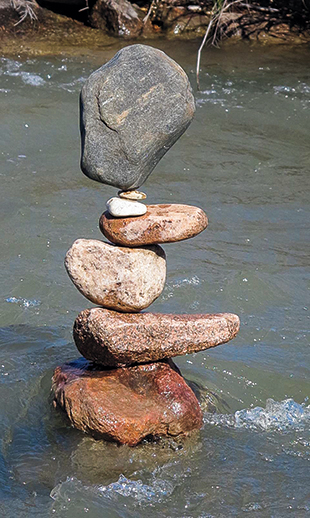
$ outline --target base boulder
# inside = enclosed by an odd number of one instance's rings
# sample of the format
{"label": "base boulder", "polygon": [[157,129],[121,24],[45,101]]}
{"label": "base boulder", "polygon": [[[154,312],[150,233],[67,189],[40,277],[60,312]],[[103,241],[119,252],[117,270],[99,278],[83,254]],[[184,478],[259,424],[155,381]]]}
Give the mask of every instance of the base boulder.
{"label": "base boulder", "polygon": [[173,436],[186,436],[192,431],[202,426],[202,414],[198,401],[172,361],[151,363],[132,367],[115,369],[101,369],[85,359],[81,359],[64,364],[56,368],[53,377],[52,391],[55,405],[59,405],[67,414],[73,426],[83,431],[104,439],[116,441],[121,444],[133,446],[146,437]]}

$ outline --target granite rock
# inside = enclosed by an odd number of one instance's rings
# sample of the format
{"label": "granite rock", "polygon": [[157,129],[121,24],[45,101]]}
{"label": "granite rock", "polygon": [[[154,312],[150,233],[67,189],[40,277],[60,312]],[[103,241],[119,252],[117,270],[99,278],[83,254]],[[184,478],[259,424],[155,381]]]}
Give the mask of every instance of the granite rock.
{"label": "granite rock", "polygon": [[75,343],[79,351],[84,357],[101,365],[115,367],[160,360],[190,353],[201,351],[229,341],[238,333],[240,323],[237,315],[226,313],[220,314],[182,315],[147,313],[131,314],[124,314],[99,308],[83,310],[75,320],[73,332]]}
{"label": "granite rock", "polygon": [[206,215],[202,209],[192,206],[176,204],[168,204],[164,205],[146,205],[147,211],[145,215],[136,219],[132,218],[112,218],[107,211],[101,217],[99,223],[100,229],[107,239],[116,244],[130,247],[160,243],[165,243],[174,242],[187,239],[193,237],[203,231],[208,226],[208,220]]}
{"label": "granite rock", "polygon": [[126,199],[122,199],[117,197],[113,197],[107,201],[106,205],[109,213],[112,217],[127,217],[140,216],[145,214],[147,210],[145,205],[136,201]]}
{"label": "granite rock", "polygon": [[134,249],[119,247],[97,240],[77,239],[66,254],[65,267],[73,283],[86,298],[95,303],[104,307],[126,312],[136,312],[148,307],[161,293],[164,287],[166,272],[166,263],[165,254],[162,248],[158,246],[153,246]]}
{"label": "granite rock", "polygon": [[86,360],[81,359],[57,367],[53,376],[52,391],[55,403],[65,411],[73,426],[96,437],[115,441],[119,443],[134,446],[146,437],[173,436],[185,436],[202,426],[202,413],[195,395],[186,383],[172,362],[160,362],[120,369],[101,370],[97,368]]}
{"label": "granite rock", "polygon": [[81,169],[90,178],[106,184],[110,184],[123,190],[134,189],[141,186],[162,157],[184,132],[192,120],[195,109],[194,99],[188,79],[182,68],[162,51],[145,45],[138,44],[123,48],[107,63],[90,75],[82,89],[81,98],[81,128],[82,148]]}

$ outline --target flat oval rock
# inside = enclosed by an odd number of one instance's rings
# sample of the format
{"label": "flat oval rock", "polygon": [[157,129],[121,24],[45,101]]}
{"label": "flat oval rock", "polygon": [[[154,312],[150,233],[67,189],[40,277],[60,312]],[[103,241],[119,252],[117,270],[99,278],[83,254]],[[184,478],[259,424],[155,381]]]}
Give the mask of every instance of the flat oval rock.
{"label": "flat oval rock", "polygon": [[67,253],[65,259],[65,266],[71,280],[81,293],[89,300],[104,307],[120,311],[131,312],[139,311],[149,306],[161,293],[164,287],[166,272],[166,263],[165,254],[162,248],[158,246],[153,246],[134,249],[119,247],[97,240],[77,239]]}
{"label": "flat oval rock", "polygon": [[107,201],[106,205],[109,212],[111,216],[119,218],[120,217],[128,217],[144,215],[147,210],[145,205],[136,201],[126,199],[122,199],[117,197],[113,197]]}
{"label": "flat oval rock", "polygon": [[124,314],[99,308],[83,310],[75,320],[73,332],[75,343],[80,353],[86,358],[104,366],[124,366],[139,363],[150,362],[201,351],[229,341],[239,332],[240,321],[237,315],[227,313],[219,314],[178,315],[149,313],[131,314]]}
{"label": "flat oval rock", "polygon": [[146,214],[138,218],[122,218],[114,219],[107,211],[102,215],[99,222],[100,229],[107,239],[116,244],[130,247],[147,245],[159,243],[166,243],[184,240],[195,236],[204,230],[208,224],[208,220],[206,215],[202,209],[193,206],[176,204],[161,204],[157,205],[146,205],[147,210]]}
{"label": "flat oval rock", "polygon": [[104,439],[116,441],[121,444],[134,446],[146,437],[171,436],[169,437],[185,436],[202,426],[202,413],[197,399],[178,371],[173,363],[160,362],[121,369],[103,370],[97,368],[82,358],[82,359],[61,365],[55,369],[52,381],[52,391],[55,404],[65,410],[73,426],[78,429]]}
{"label": "flat oval rock", "polygon": [[81,127],[82,149],[81,166],[83,173],[92,179],[125,190],[138,188],[146,179],[163,156],[184,132],[192,120],[195,110],[195,102],[187,76],[183,69],[163,52],[150,46],[138,44],[123,48],[107,63],[91,74],[81,90]]}

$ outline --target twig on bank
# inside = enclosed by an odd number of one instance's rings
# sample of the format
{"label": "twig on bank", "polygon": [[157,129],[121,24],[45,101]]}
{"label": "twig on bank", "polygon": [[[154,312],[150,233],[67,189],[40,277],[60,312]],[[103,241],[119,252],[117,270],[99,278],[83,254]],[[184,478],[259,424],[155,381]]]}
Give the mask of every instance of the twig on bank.
{"label": "twig on bank", "polygon": [[197,53],[196,76],[197,90],[200,91],[200,81],[199,76],[201,57],[201,53],[206,43],[211,30],[214,26],[214,32],[212,40],[212,45],[215,45],[218,35],[218,33],[223,15],[226,12],[233,6],[237,4],[248,7],[250,6],[246,3],[241,2],[241,0],[234,0],[228,4],[228,0],[214,0],[214,4],[213,8],[211,12],[211,18],[208,25],[202,41]]}
{"label": "twig on bank", "polygon": [[152,0],[149,7],[148,11],[146,15],[143,19],[143,23],[146,24],[150,15],[151,15],[152,11],[155,6],[157,2],[157,0]]}
{"label": "twig on bank", "polygon": [[20,16],[20,20],[13,25],[16,26],[23,22],[28,16],[32,21],[37,20],[37,16],[34,10],[35,7],[37,7],[37,3],[33,0],[11,0],[11,4],[13,8]]}
{"label": "twig on bank", "polygon": [[89,5],[88,0],[85,0],[86,7],[85,5],[85,7],[80,9],[78,12],[82,12],[89,9]]}

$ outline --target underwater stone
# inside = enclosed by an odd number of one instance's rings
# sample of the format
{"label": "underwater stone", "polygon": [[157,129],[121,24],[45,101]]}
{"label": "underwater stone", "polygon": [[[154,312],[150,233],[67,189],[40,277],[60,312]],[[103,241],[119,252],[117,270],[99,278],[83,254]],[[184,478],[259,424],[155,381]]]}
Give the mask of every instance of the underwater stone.
{"label": "underwater stone", "polygon": [[238,316],[230,313],[216,314],[181,315],[149,313],[129,314],[120,313],[99,308],[93,308],[82,311],[75,320],[73,332],[75,343],[80,353],[86,358],[104,366],[117,367],[139,363],[150,362],[201,351],[227,342],[236,336],[239,330],[240,322]]}
{"label": "underwater stone", "polygon": [[64,364],[55,369],[52,381],[52,391],[55,405],[59,405],[65,411],[73,426],[96,437],[134,446],[146,437],[173,436],[185,436],[202,426],[202,414],[198,401],[190,388],[186,383],[173,362],[160,362],[120,369],[100,369],[84,359],[79,360]]}
{"label": "underwater stone", "polygon": [[72,281],[79,291],[89,300],[104,307],[121,311],[134,312],[139,311],[149,306],[161,293],[164,287],[166,275],[166,263],[165,254],[162,248],[158,246],[153,246],[141,248],[127,248],[119,247],[97,240],[77,239],[66,254],[65,266]]}
{"label": "underwater stone", "polygon": [[82,147],[81,168],[85,175],[94,180],[117,187],[123,190],[134,189],[141,186],[162,157],[184,132],[192,120],[195,110],[194,99],[186,73],[179,65],[160,50],[144,45],[137,44],[123,48],[107,63],[91,74],[82,89],[81,96],[81,129]]}

